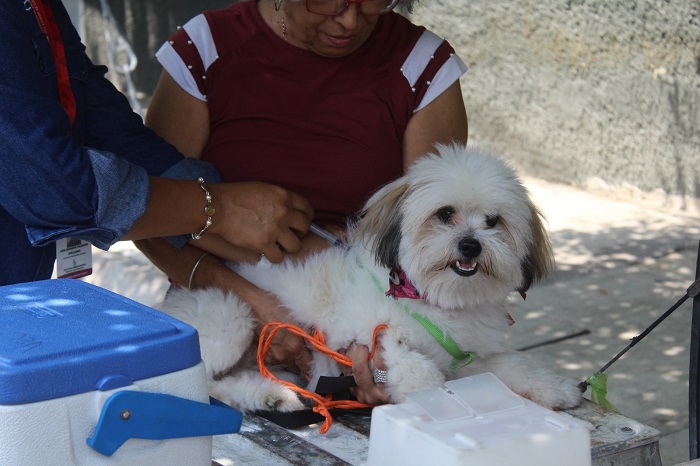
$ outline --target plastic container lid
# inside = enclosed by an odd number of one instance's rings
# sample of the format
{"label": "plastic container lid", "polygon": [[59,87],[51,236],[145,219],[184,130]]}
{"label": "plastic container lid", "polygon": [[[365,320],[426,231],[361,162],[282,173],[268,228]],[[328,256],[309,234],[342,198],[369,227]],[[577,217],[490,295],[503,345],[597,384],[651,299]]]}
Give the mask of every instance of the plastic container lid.
{"label": "plastic container lid", "polygon": [[85,282],[69,279],[56,279],[0,287],[0,405],[12,405],[28,403],[97,390],[109,390],[141,380],[189,368],[199,363],[201,359],[197,331],[186,324],[151,308]]}

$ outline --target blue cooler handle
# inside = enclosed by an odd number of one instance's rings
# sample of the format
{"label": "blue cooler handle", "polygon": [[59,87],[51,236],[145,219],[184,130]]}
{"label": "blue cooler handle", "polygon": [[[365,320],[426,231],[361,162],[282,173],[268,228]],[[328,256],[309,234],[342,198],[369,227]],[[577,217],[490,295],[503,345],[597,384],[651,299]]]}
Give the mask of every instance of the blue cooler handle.
{"label": "blue cooler handle", "polygon": [[242,413],[211,397],[210,404],[203,403],[165,394],[131,391],[119,391],[108,398],[103,408],[93,436],[87,439],[87,444],[103,455],[110,456],[130,438],[157,440],[225,434],[238,432],[242,423]]}

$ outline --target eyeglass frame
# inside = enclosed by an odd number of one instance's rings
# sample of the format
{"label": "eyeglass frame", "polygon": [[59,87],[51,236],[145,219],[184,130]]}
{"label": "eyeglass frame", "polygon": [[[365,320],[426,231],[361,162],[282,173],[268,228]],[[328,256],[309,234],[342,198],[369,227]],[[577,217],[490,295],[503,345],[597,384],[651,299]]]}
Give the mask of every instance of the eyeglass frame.
{"label": "eyeglass frame", "polygon": [[351,4],[357,4],[360,12],[367,16],[380,16],[391,12],[400,4],[402,0],[391,0],[391,1],[384,11],[376,14],[368,15],[362,12],[362,8],[361,5],[367,1],[374,1],[372,0],[345,0],[342,9],[334,13],[330,14],[325,13],[321,13],[313,11],[309,8],[309,0],[305,0],[306,9],[311,13],[320,15],[325,16],[335,16],[341,14],[347,10]]}

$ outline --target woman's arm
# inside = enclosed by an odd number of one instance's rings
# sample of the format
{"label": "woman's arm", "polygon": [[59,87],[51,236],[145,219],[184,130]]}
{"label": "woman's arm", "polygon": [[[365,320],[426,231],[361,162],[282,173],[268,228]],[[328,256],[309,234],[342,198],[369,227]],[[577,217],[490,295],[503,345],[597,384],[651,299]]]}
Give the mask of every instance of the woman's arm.
{"label": "woman's arm", "polygon": [[446,143],[455,142],[466,143],[468,138],[468,120],[459,81],[455,82],[429,104],[414,114],[407,125],[403,140],[403,157],[404,171],[419,157],[433,150],[436,143]]}
{"label": "woman's arm", "polygon": [[180,87],[170,75],[164,70],[157,85],[145,119],[146,126],[152,129],[186,156],[199,159],[208,140],[210,132],[209,112],[207,103],[192,96]]}
{"label": "woman's arm", "polygon": [[[267,256],[271,262],[281,262],[285,251],[295,252],[301,249],[301,237],[306,234],[313,215],[313,209],[303,197],[279,187],[262,183],[222,183],[206,185],[211,195],[212,205],[216,211],[211,217],[212,223],[205,234],[218,234],[232,244]],[[151,195],[145,212],[121,239],[134,240],[199,232],[203,227],[207,218],[204,209],[207,205],[204,191],[198,182],[173,180],[152,177],[150,181]]]}

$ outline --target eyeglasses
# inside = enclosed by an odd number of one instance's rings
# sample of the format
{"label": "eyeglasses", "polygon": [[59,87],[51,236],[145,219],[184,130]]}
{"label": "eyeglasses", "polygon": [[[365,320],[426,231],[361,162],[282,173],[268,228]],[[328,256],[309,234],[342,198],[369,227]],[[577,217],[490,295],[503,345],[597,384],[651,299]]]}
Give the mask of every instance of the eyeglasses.
{"label": "eyeglasses", "polygon": [[306,7],[309,12],[321,15],[330,16],[334,16],[342,13],[353,3],[358,5],[360,13],[366,16],[374,16],[386,14],[390,12],[399,4],[401,0],[306,0]]}

